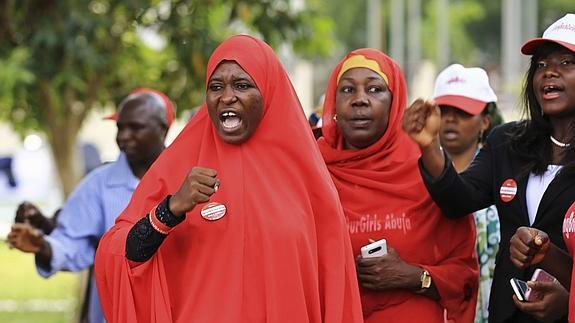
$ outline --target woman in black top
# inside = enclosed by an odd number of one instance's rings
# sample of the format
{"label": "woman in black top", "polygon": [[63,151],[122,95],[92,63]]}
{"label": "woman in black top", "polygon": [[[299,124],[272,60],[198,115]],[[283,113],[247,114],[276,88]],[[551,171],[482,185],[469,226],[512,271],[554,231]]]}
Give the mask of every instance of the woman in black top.
{"label": "woman in black top", "polygon": [[[497,259],[490,299],[489,317],[491,322],[536,322],[535,317],[518,310],[513,301],[513,291],[508,281],[513,277],[529,281],[535,268],[518,268],[511,262],[509,252],[509,240],[520,226],[530,226],[548,233],[551,242],[562,250],[566,249],[561,233],[563,220],[566,212],[575,199],[575,55],[572,50],[555,41],[544,41],[524,45],[522,52],[532,56],[524,91],[524,99],[527,118],[521,121],[509,123],[494,129],[471,166],[464,172],[458,175],[449,159],[441,150],[438,138],[440,111],[434,103],[418,100],[406,111],[404,118],[404,129],[421,148],[420,169],[428,190],[436,202],[448,216],[456,218],[466,216],[472,212],[493,204],[497,206],[501,224],[501,242]],[[553,304],[553,319],[560,318],[566,322],[567,303],[564,299]]]}

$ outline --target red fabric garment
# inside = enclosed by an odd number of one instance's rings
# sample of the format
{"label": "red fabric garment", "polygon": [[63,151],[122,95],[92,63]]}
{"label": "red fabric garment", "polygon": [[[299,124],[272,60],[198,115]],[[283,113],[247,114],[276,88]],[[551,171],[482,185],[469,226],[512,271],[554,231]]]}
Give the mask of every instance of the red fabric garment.
{"label": "red fabric garment", "polygon": [[[323,138],[318,139],[319,146],[339,193],[348,223],[354,254],[359,255],[361,246],[368,244],[368,239],[387,239],[387,244],[395,249],[404,261],[423,267],[430,273],[441,297],[441,302],[435,302],[424,296],[407,291],[397,290],[382,292],[361,291],[365,322],[443,322],[443,311],[447,310],[448,319],[458,322],[472,322],[474,318],[478,279],[478,266],[475,254],[475,230],[472,216],[456,220],[450,219],[443,215],[428,193],[420,176],[417,163],[420,154],[418,148],[402,130],[401,125],[406,102],[406,86],[402,71],[388,56],[374,49],[360,49],[352,52],[337,65],[329,80],[323,112]],[[337,76],[344,61],[352,55],[363,55],[368,59],[375,60],[388,78],[388,86],[392,94],[392,99],[387,130],[380,140],[365,149],[355,150],[344,150],[342,137],[334,119]]]}
{"label": "red fabric garment", "polygon": [[[562,228],[563,238],[568,251],[571,258],[575,258],[575,201],[569,208],[565,214]],[[568,314],[568,322],[575,322],[575,293],[572,291],[575,291],[575,265],[572,268],[572,273],[569,292],[570,291]]]}
{"label": "red fabric garment", "polygon": [[[125,211],[119,217],[115,225],[101,240],[96,257],[96,278],[107,322],[192,322],[196,323],[319,322],[362,322],[361,308],[351,247],[337,193],[308,125],[294,90],[281,64],[269,46],[253,37],[242,35],[225,40],[212,54],[207,67],[207,76],[211,75],[220,62],[227,60],[236,61],[254,80],[264,99],[264,116],[251,138],[239,145],[225,144],[217,134],[204,105],[176,139],[161,155],[141,181]],[[207,221],[200,216],[201,204],[188,213],[185,221],[174,228],[152,258],[141,264],[130,263],[125,257],[126,236],[134,224],[169,194],[174,194],[191,168],[197,165],[217,170],[221,185],[210,201],[223,203],[227,208],[226,216],[216,221]]]}

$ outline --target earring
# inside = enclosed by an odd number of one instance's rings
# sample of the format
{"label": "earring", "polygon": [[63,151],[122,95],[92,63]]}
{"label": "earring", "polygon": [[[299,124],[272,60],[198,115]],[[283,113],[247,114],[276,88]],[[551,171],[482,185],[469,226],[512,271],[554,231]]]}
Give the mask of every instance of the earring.
{"label": "earring", "polygon": [[337,114],[334,114],[333,118],[334,122],[337,122]]}

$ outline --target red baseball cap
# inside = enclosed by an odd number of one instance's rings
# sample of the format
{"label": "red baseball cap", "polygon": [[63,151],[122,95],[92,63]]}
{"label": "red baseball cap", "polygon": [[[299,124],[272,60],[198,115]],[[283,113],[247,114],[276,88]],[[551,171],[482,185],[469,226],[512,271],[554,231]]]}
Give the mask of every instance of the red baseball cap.
{"label": "red baseball cap", "polygon": [[[162,92],[153,89],[147,88],[138,88],[129,93],[130,95],[135,94],[146,93],[159,96],[163,103],[164,103],[166,116],[167,126],[170,127],[175,117],[175,111],[174,106],[170,99]],[[103,118],[103,119],[108,120],[118,120],[118,111],[112,114]]]}

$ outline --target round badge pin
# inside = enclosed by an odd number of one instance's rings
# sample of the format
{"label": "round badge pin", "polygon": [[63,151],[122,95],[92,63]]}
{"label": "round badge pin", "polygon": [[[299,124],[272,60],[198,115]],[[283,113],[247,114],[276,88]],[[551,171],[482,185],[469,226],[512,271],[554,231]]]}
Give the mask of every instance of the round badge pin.
{"label": "round badge pin", "polygon": [[514,199],[517,193],[517,184],[515,180],[511,179],[506,179],[503,183],[500,189],[500,197],[503,202],[509,202]]}
{"label": "round badge pin", "polygon": [[226,214],[226,210],[227,210],[225,205],[217,202],[213,202],[206,204],[201,210],[201,216],[205,219],[211,221],[219,220],[220,219]]}

